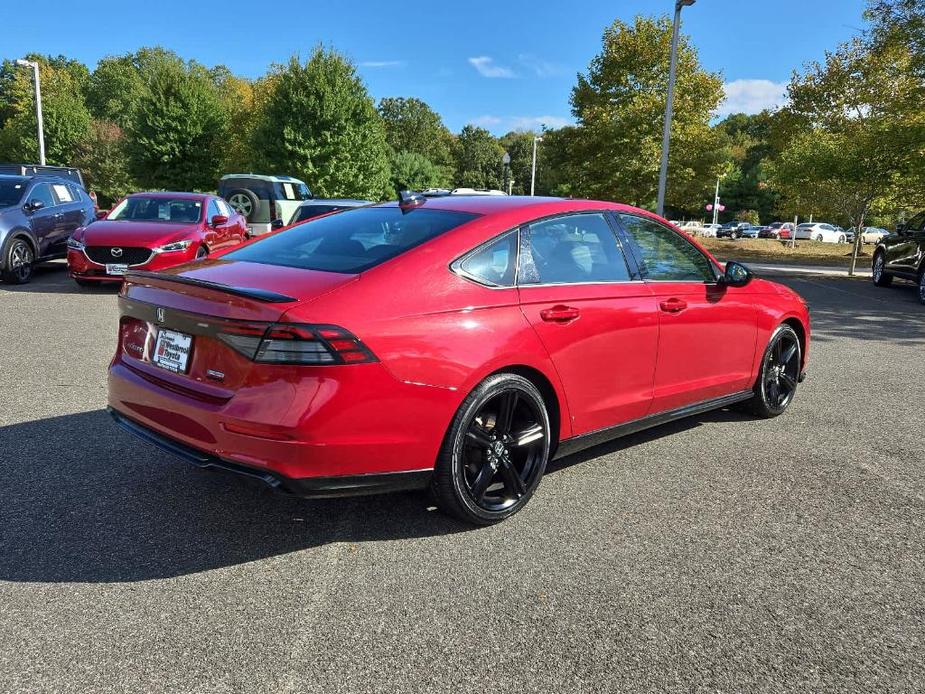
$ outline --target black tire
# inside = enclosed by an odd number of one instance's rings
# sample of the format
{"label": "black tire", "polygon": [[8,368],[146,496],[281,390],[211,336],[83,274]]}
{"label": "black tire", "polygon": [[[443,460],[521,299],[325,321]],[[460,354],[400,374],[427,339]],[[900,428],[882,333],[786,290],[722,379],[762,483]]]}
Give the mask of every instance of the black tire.
{"label": "black tire", "polygon": [[893,282],[893,275],[885,271],[885,256],[883,251],[876,251],[872,264],[872,279],[874,284],[879,287],[887,287]]}
{"label": "black tire", "polygon": [[925,305],[925,265],[919,272],[918,283],[918,292],[919,300],[921,304]]}
{"label": "black tire", "polygon": [[226,199],[233,208],[243,216],[249,223],[253,218],[259,206],[259,201],[256,195],[251,191],[247,189],[234,189],[229,192]]}
{"label": "black tire", "polygon": [[802,363],[802,350],[799,338],[793,328],[786,324],[781,324],[772,334],[762,360],[760,373],[754,387],[754,397],[743,404],[743,409],[758,417],[765,418],[773,418],[783,413],[794,399],[797,390]]}
{"label": "black tire", "polygon": [[824,239],[822,234],[817,234],[816,238],[814,239],[818,242],[824,242]]}
{"label": "black tire", "polygon": [[208,257],[208,250],[205,246],[200,246],[196,253],[195,260],[199,260]]}
{"label": "black tire", "polygon": [[489,525],[508,518],[526,505],[542,478],[551,450],[550,418],[542,395],[530,381],[515,374],[501,373],[489,377],[475,388],[461,404],[449,428],[436,463],[432,486],[432,492],[440,509],[466,522],[478,525]]}
{"label": "black tire", "polygon": [[14,238],[7,244],[4,253],[4,268],[0,276],[7,284],[25,284],[31,280],[34,272],[35,254],[32,246],[29,241],[20,236]]}

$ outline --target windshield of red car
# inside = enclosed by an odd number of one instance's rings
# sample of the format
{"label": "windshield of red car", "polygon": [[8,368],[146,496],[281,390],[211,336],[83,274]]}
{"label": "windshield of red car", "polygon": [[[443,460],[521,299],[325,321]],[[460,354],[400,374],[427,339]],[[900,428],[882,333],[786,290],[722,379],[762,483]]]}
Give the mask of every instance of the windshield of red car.
{"label": "windshield of red car", "polygon": [[113,209],[106,218],[109,221],[136,221],[182,223],[195,223],[201,221],[203,201],[197,199],[181,198],[153,197],[134,197],[126,198]]}

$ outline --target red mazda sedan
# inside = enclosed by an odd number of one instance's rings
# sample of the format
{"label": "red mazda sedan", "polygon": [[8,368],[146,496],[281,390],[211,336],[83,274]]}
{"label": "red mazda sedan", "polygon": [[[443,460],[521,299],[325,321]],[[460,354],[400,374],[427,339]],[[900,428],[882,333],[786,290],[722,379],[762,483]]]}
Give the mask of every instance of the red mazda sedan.
{"label": "red mazda sedan", "polygon": [[221,198],[213,195],[186,193],[139,193],[130,195],[117,204],[105,217],[75,231],[68,241],[68,266],[71,277],[81,286],[104,282],[121,282],[128,269],[159,270],[207,256],[213,252],[238,245],[244,241],[247,231],[246,221]]}
{"label": "red mazda sedan", "polygon": [[119,424],[151,443],[198,466],[236,472],[300,496],[331,496],[431,487],[441,508],[475,524],[495,523],[522,508],[537,488],[549,460],[624,434],[716,408],[741,404],[760,417],[774,417],[787,410],[805,373],[810,334],[807,306],[791,289],[755,277],[740,263],[721,265],[700,246],[648,212],[612,203],[543,198],[404,195],[402,200],[315,219],[197,263],[162,272],[129,272],[122,290],[118,346],[109,371],[109,410]]}

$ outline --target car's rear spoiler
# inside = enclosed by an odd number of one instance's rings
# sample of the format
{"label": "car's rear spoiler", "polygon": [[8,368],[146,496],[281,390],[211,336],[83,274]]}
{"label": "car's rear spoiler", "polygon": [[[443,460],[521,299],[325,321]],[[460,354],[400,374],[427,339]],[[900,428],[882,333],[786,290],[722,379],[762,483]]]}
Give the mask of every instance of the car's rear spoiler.
{"label": "car's rear spoiler", "polygon": [[158,272],[144,271],[139,271],[126,272],[125,279],[130,280],[136,278],[141,280],[148,279],[178,283],[210,289],[269,303],[288,303],[298,301],[292,297],[268,290],[257,288],[231,286],[205,280]]}

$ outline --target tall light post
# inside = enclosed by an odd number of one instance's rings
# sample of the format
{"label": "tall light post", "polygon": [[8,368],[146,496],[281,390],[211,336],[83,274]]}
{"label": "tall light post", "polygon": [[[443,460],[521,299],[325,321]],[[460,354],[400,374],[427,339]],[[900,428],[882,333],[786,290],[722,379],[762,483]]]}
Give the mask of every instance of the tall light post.
{"label": "tall light post", "polygon": [[508,152],[505,151],[502,158],[503,170],[503,179],[504,177],[503,185],[506,193],[510,196],[513,181],[510,175],[510,164],[511,158]]}
{"label": "tall light post", "polygon": [[22,67],[28,67],[32,69],[33,73],[35,97],[39,154],[40,164],[44,166],[46,162],[45,155],[45,147],[43,129],[43,124],[40,83],[39,68],[38,62],[21,59],[16,59],[16,65]]}
{"label": "tall light post", "polygon": [[674,86],[676,77],[677,57],[681,11],[683,7],[693,5],[697,0],[676,0],[671,49],[669,79],[665,117],[664,123],[662,153],[659,182],[657,208],[658,216],[664,216],[664,205],[665,201],[669,158],[670,130],[673,112],[673,106]]}
{"label": "tall light post", "polygon": [[537,157],[537,143],[544,139],[540,136],[534,135],[533,140],[532,168],[531,179],[531,184],[530,195],[534,197],[535,191],[536,165]]}

